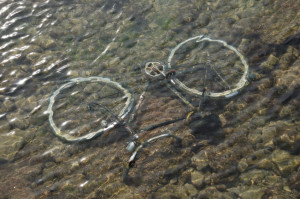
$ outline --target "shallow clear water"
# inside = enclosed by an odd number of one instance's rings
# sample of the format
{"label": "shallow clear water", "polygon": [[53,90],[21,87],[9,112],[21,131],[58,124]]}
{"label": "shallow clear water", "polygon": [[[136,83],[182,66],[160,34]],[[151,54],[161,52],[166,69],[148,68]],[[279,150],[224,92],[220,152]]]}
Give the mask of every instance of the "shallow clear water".
{"label": "shallow clear water", "polygon": [[[296,198],[300,197],[299,116],[299,43],[300,39],[299,16],[299,1],[262,0],[258,1],[184,1],[104,0],[50,1],[12,1],[0,0],[0,177],[0,198]],[[131,111],[123,120],[130,124],[131,130],[139,133],[138,144],[165,133],[176,136],[158,139],[145,146],[137,155],[134,164],[127,165],[131,154],[126,148],[133,136],[124,125],[119,125],[84,142],[69,142],[62,136],[56,136],[49,122],[49,102],[53,93],[74,78],[93,76],[103,77],[119,83],[127,91],[134,94],[133,110],[143,93],[144,98],[135,114]],[[53,120],[64,136],[80,137],[118,121],[127,98],[122,96],[124,91],[117,86],[101,82],[77,82],[62,90],[56,97],[53,106]],[[168,66],[170,52],[180,43],[198,35],[224,41],[243,55],[249,66],[247,82],[239,92],[233,96],[214,98],[209,93],[233,89],[244,73],[243,63],[233,51],[214,43],[189,42],[180,47],[165,72],[170,78],[152,78],[147,88],[148,77],[142,69],[147,61],[159,61]],[[171,84],[172,78],[177,78],[189,87],[204,92],[203,96],[193,95]],[[179,93],[180,97],[165,85],[167,81]],[[196,108],[188,121],[184,120],[192,111],[191,105]]]}

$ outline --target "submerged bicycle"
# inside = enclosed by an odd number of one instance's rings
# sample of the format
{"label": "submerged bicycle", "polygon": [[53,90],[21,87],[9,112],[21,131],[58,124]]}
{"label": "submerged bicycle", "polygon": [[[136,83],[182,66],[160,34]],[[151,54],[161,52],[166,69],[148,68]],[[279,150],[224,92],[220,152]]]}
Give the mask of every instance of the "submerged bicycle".
{"label": "submerged bicycle", "polygon": [[[149,143],[161,138],[172,137],[180,139],[174,135],[166,133],[153,137],[138,145],[139,134],[166,125],[185,119],[189,119],[191,115],[197,111],[194,105],[186,99],[184,95],[191,95],[200,98],[204,97],[215,98],[229,98],[237,94],[247,83],[249,67],[243,55],[234,47],[221,40],[214,40],[203,35],[199,35],[188,39],[178,44],[170,53],[166,65],[160,62],[147,62],[143,67],[143,73],[150,79],[147,83],[144,90],[140,96],[138,102],[134,104],[134,94],[119,83],[103,77],[89,77],[85,78],[81,77],[72,79],[58,88],[50,97],[48,109],[49,117],[49,122],[56,136],[66,141],[73,142],[78,142],[90,140],[112,129],[117,125],[124,126],[131,135],[131,139],[126,148],[131,152],[126,173],[128,173],[129,168],[133,166],[138,152]],[[138,110],[142,103],[150,83],[154,79],[163,80],[165,84],[173,93],[177,95],[182,102],[192,109],[187,116],[177,119],[159,124],[151,125],[147,127],[136,131],[132,129],[131,124],[134,120]],[[72,110],[64,110],[69,104],[76,105],[76,108]],[[89,123],[79,125],[82,119],[88,119]],[[82,88],[81,92],[74,90],[74,88]],[[65,97],[61,96],[64,92]],[[126,122],[124,118],[128,118]],[[79,114],[83,116],[78,117]]]}

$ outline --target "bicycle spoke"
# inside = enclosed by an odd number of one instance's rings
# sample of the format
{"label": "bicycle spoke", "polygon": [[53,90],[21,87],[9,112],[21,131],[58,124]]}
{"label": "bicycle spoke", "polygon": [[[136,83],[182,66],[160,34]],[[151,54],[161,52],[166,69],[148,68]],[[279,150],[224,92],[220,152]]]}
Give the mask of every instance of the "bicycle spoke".
{"label": "bicycle spoke", "polygon": [[231,88],[230,86],[222,77],[215,69],[213,65],[210,65],[210,66],[217,75],[230,90]]}

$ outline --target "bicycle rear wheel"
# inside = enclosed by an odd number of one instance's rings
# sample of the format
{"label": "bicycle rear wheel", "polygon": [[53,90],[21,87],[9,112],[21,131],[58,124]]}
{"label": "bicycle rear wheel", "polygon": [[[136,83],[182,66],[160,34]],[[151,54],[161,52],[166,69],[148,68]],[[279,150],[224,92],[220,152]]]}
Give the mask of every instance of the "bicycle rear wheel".
{"label": "bicycle rear wheel", "polygon": [[193,95],[200,96],[205,95],[211,97],[231,97],[238,93],[247,83],[247,79],[249,67],[243,55],[234,47],[221,40],[217,40],[211,39],[200,34],[199,36],[193,37],[186,40],[177,45],[171,52],[168,58],[167,68],[176,70],[176,75],[173,79],[176,85],[183,91]]}

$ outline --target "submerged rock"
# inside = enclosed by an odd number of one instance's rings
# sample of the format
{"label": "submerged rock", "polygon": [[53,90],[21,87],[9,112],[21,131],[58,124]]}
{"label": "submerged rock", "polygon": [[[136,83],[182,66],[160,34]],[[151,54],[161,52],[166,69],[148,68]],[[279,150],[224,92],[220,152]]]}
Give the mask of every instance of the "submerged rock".
{"label": "submerged rock", "polygon": [[296,170],[296,169],[300,164],[300,157],[298,156],[290,155],[287,151],[281,150],[275,150],[272,154],[270,158],[277,166],[283,176],[287,176],[291,174],[292,172]]}
{"label": "submerged rock", "polygon": [[237,166],[238,171],[243,172],[248,168],[248,165],[246,159],[242,159],[238,164],[238,168]]}
{"label": "submerged rock", "polygon": [[266,61],[261,64],[260,67],[263,70],[267,72],[268,71],[269,71],[273,70],[275,66],[279,60],[277,57],[271,54]]}
{"label": "submerged rock", "polygon": [[202,172],[196,171],[195,171],[191,173],[191,180],[192,184],[196,186],[197,187],[201,187],[204,183],[205,176]]}
{"label": "submerged rock", "polygon": [[23,117],[22,118],[18,115],[20,114],[13,114],[8,116],[9,124],[13,127],[11,128],[16,128],[24,130],[25,129],[29,126],[29,121],[28,119]]}
{"label": "submerged rock", "polygon": [[243,192],[239,194],[241,198],[246,199],[261,199],[264,194],[264,191],[262,187],[258,186],[251,186],[250,188]]}
{"label": "submerged rock", "polygon": [[192,164],[198,169],[196,170],[200,170],[208,166],[209,165],[209,161],[207,155],[208,154],[204,151],[200,151],[200,152],[192,157]]}
{"label": "submerged rock", "polygon": [[250,184],[257,184],[263,181],[267,175],[268,176],[274,174],[273,172],[270,172],[266,170],[258,169],[254,169],[256,170],[252,170],[245,172],[247,173],[243,173],[240,175],[240,179],[243,183]]}
{"label": "submerged rock", "polygon": [[[169,184],[165,186],[157,191],[153,196],[154,198],[163,199],[181,198],[188,198],[189,195],[191,198],[190,192],[189,193],[186,189],[184,193],[181,189],[178,189],[177,185],[171,185]],[[188,189],[189,191],[194,192],[196,190]],[[186,186],[185,188],[187,188]]]}
{"label": "submerged rock", "polygon": [[6,119],[1,121],[0,122],[0,134],[7,133],[8,133],[8,132],[11,128],[10,124],[8,123]]}
{"label": "submerged rock", "polygon": [[197,194],[198,192],[198,191],[192,184],[186,183],[183,187],[183,193],[184,191],[187,195],[188,196],[193,196]]}
{"label": "submerged rock", "polygon": [[1,136],[0,145],[0,161],[8,161],[8,162],[13,160],[16,154],[22,147],[24,143],[22,137],[18,136],[15,135],[15,132],[12,131],[12,132],[5,134],[7,135]]}
{"label": "submerged rock", "polygon": [[47,35],[41,35],[37,40],[37,45],[44,49],[54,48],[56,45],[56,41],[49,36]]}
{"label": "submerged rock", "polygon": [[200,191],[195,198],[216,198],[229,199],[236,198],[236,194],[234,194],[231,192],[225,192],[221,190],[221,191],[218,190],[218,186],[211,186],[209,187],[208,187]]}

